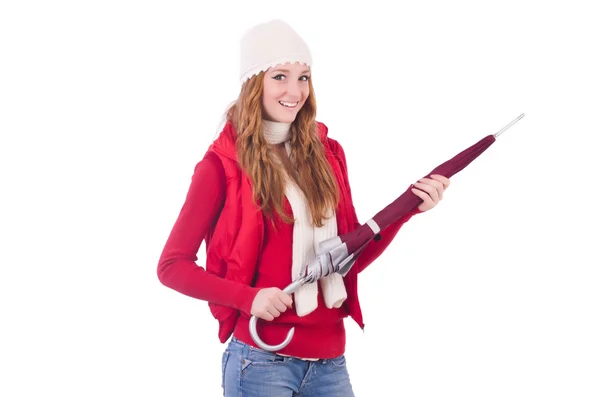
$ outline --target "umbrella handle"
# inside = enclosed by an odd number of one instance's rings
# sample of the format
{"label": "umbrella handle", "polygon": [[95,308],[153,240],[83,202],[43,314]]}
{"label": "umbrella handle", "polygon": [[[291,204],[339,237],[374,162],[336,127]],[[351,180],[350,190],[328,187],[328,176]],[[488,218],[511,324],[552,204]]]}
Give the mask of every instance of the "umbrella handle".
{"label": "umbrella handle", "polygon": [[[254,315],[250,318],[249,327],[250,334],[254,342],[262,349],[268,351],[277,351],[282,349],[288,345],[291,341],[294,334],[295,328],[290,329],[284,341],[277,345],[269,345],[262,341],[258,335],[257,330],[257,324],[258,318]],[[296,280],[289,285],[282,291],[289,295],[296,291],[303,285],[301,280]]]}

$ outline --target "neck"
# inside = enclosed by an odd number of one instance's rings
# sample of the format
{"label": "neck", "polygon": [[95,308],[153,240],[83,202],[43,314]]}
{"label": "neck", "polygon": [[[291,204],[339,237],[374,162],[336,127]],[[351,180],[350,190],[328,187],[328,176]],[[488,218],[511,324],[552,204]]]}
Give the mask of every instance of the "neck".
{"label": "neck", "polygon": [[269,144],[278,144],[283,143],[289,140],[291,136],[290,129],[291,123],[276,122],[263,119],[263,133],[265,138]]}

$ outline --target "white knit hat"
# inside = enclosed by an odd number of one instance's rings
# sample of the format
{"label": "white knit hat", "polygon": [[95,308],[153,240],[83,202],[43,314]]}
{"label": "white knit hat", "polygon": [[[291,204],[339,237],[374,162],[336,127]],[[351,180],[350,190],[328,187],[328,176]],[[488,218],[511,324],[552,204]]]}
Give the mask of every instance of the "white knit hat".
{"label": "white knit hat", "polygon": [[312,63],[312,59],[310,51],[306,43],[286,22],[276,19],[266,23],[259,24],[248,30],[242,38],[240,44],[240,79],[242,84],[248,79],[257,74],[279,64],[290,63],[302,63],[310,67]]}

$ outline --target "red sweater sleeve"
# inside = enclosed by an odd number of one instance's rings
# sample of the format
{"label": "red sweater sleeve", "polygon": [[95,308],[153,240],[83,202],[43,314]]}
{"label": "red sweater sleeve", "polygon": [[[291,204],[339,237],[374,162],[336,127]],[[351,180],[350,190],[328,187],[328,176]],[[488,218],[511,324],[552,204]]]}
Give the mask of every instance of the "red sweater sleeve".
{"label": "red sweater sleeve", "polygon": [[224,203],[226,191],[226,177],[220,160],[213,152],[208,152],[202,160],[196,165],[183,206],[166,242],[158,263],[157,274],[161,283],[170,288],[191,297],[236,308],[250,314],[251,306],[258,289],[219,277],[206,271],[196,264],[198,251],[210,228],[216,221]]}
{"label": "red sweater sleeve", "polygon": [[[356,260],[355,266],[357,266],[359,274],[365,269],[383,253],[395,237],[404,223],[406,223],[413,215],[423,212],[416,208],[380,232],[375,239],[371,240]],[[340,160],[340,164],[344,178],[348,191],[354,224],[354,229],[362,225],[358,220],[352,200],[351,188],[349,183],[348,172],[345,154],[341,145],[334,140],[334,153]]]}

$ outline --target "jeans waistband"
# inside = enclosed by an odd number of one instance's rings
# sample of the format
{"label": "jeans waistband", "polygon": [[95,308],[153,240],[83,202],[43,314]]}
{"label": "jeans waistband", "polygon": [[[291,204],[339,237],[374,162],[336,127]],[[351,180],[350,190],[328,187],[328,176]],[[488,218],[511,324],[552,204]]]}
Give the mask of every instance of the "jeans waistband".
{"label": "jeans waistband", "polygon": [[236,337],[232,336],[231,342],[239,344],[242,345],[246,345],[251,349],[260,351],[264,353],[269,354],[276,355],[284,357],[290,357],[301,360],[305,361],[314,362],[323,361],[326,359],[310,358],[305,358],[280,354],[264,350],[254,346],[248,344],[236,338]]}

